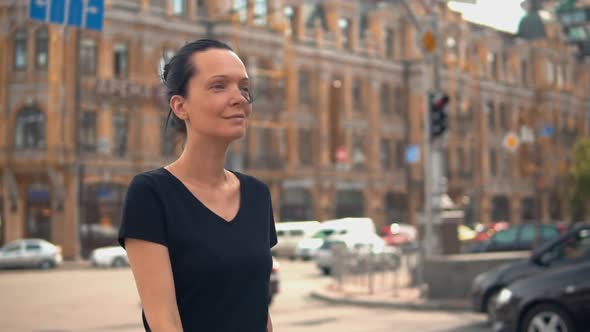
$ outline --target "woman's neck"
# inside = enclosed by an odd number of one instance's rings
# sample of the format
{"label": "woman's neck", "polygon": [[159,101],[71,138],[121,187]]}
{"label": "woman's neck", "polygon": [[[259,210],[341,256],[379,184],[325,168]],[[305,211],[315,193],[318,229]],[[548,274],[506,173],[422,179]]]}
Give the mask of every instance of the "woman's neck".
{"label": "woman's neck", "polygon": [[182,178],[192,184],[214,188],[222,185],[227,182],[227,176],[224,168],[227,149],[230,144],[221,142],[217,139],[208,139],[203,137],[187,139],[185,147],[180,157],[174,162],[167,167]]}

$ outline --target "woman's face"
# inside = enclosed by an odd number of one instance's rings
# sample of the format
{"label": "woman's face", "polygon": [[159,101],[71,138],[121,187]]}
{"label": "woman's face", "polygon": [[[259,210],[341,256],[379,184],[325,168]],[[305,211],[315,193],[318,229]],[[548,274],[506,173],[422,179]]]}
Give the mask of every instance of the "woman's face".
{"label": "woman's face", "polygon": [[188,81],[186,98],[183,98],[181,109],[184,113],[184,117],[180,117],[186,122],[188,134],[194,134],[223,140],[229,142],[241,138],[245,133],[248,118],[252,110],[251,104],[248,102],[250,90],[250,85],[244,64],[233,51],[219,49],[212,49],[202,52],[196,53],[191,57],[197,73]]}

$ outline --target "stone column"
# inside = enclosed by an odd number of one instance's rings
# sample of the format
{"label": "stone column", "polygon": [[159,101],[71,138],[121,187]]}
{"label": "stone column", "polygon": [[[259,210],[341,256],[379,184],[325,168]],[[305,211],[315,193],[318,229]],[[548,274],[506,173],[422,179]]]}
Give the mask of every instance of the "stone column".
{"label": "stone column", "polygon": [[110,155],[112,151],[113,147],[113,117],[112,110],[105,103],[99,110],[97,116],[97,129],[98,151],[99,154]]}
{"label": "stone column", "polygon": [[320,163],[320,168],[325,169],[331,165],[331,156],[333,152],[330,148],[331,141],[330,132],[330,125],[329,121],[330,107],[329,99],[331,84],[330,75],[326,72],[322,70],[320,74],[318,97],[318,111],[317,113],[319,117],[319,136]]}
{"label": "stone column", "polygon": [[480,223],[484,223],[485,224],[490,222],[491,220],[491,199],[489,195],[483,192],[479,198],[479,204],[478,219]]}
{"label": "stone column", "polygon": [[[4,239],[5,243],[25,237],[25,199],[24,188],[18,187],[18,183],[15,188],[10,188],[9,180],[7,179],[8,175],[4,174],[4,184],[2,189],[3,191],[4,221]],[[17,192],[10,192],[14,190]]]}
{"label": "stone column", "polygon": [[522,220],[521,205],[522,200],[520,196],[514,196],[510,197],[510,222],[513,224],[517,224],[521,223]]}

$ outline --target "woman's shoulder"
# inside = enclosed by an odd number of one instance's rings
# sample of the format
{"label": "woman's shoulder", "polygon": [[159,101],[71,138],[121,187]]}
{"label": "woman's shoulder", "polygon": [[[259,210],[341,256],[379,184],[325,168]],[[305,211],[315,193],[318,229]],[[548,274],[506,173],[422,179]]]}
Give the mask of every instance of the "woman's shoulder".
{"label": "woman's shoulder", "polygon": [[159,183],[166,180],[168,176],[164,168],[158,168],[156,169],[150,170],[139,173],[134,176],[130,183],[130,187],[134,186],[145,187],[157,188]]}
{"label": "woman's shoulder", "polygon": [[230,171],[233,173],[237,176],[240,181],[244,182],[245,186],[251,190],[269,192],[269,189],[267,184],[257,178],[253,176],[238,172],[234,171]]}

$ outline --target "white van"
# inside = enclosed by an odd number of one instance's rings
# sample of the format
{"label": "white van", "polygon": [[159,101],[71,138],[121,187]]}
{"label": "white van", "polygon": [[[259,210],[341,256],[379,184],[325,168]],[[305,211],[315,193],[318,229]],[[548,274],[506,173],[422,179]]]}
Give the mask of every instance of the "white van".
{"label": "white van", "polygon": [[319,228],[314,235],[299,242],[296,251],[296,257],[304,260],[308,260],[312,259],[317,251],[324,244],[324,239],[336,236],[344,236],[350,234],[376,234],[375,224],[371,218],[352,217],[326,221],[321,223]]}
{"label": "white van", "polygon": [[275,224],[278,242],[276,246],[272,250],[273,254],[279,257],[287,257],[292,259],[296,258],[295,251],[299,242],[304,239],[310,237],[317,232],[320,225],[319,221],[296,221],[292,222],[282,222]]}

